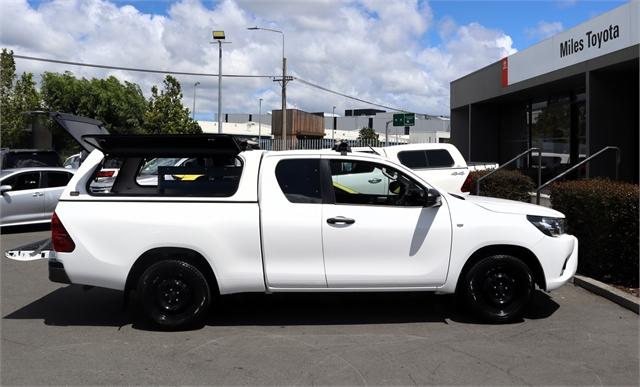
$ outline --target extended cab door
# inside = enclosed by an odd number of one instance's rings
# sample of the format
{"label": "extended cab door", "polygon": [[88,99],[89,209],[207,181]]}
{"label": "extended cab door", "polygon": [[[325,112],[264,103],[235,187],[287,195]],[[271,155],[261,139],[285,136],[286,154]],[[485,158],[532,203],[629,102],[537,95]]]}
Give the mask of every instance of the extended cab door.
{"label": "extended cab door", "polygon": [[313,156],[283,157],[276,154],[266,154],[262,161],[259,185],[259,197],[261,216],[261,226],[264,267],[267,286],[271,288],[326,288],[321,235],[322,229],[321,219],[322,207],[320,168],[320,156]]}
{"label": "extended cab door", "polygon": [[[347,288],[432,287],[441,285],[446,281],[451,245],[451,223],[447,203],[443,199],[440,206],[427,208],[409,200],[406,194],[407,181],[424,190],[419,183],[392,167],[383,163],[347,157],[333,156],[324,159],[329,165],[331,181],[329,189],[331,193],[328,202],[322,205],[322,233],[327,282],[329,288]],[[377,178],[381,175],[385,176],[389,182],[386,194],[372,194],[359,192],[357,187],[365,185],[372,178]],[[346,187],[344,183],[336,183],[344,173],[349,173],[353,186]]]}

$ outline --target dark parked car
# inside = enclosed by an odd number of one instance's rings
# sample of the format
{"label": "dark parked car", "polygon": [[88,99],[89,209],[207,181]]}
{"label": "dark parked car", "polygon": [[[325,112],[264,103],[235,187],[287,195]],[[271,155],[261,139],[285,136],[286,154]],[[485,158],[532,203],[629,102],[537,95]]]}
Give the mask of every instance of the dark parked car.
{"label": "dark parked car", "polygon": [[52,150],[24,149],[2,149],[0,152],[0,169],[26,168],[29,167],[61,167],[60,157],[56,151]]}

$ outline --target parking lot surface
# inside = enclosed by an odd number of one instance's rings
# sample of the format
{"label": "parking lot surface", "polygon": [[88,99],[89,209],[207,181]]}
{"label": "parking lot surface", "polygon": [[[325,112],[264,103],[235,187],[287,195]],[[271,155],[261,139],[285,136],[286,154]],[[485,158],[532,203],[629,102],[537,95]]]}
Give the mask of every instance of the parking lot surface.
{"label": "parking lot surface", "polygon": [[[119,385],[128,384],[163,385],[311,385],[549,385],[637,385],[639,378],[638,359],[638,315],[570,284],[550,294],[537,292],[532,306],[522,322],[504,325],[480,324],[454,306],[454,297],[420,293],[243,295],[223,297],[211,314],[205,326],[191,331],[159,332],[136,322],[135,311],[123,309],[121,293],[97,288],[86,290],[80,286],[55,284],[47,280],[47,261],[17,262],[1,257],[1,385]],[[7,233],[3,229],[2,250],[48,237],[47,231]]]}

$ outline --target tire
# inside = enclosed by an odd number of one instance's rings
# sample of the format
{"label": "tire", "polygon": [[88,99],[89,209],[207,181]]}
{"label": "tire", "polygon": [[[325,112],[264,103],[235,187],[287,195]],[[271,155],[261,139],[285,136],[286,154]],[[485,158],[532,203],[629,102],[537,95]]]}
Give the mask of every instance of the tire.
{"label": "tire", "polygon": [[474,313],[487,322],[498,323],[510,322],[520,318],[532,298],[534,287],[534,281],[530,270],[526,264],[517,258],[507,255],[495,255],[482,259],[473,265],[463,278],[461,296]]}
{"label": "tire", "polygon": [[139,279],[137,286],[137,290],[142,308],[147,318],[160,328],[168,329],[183,328],[198,323],[205,316],[211,302],[211,293],[209,285],[205,277],[194,265],[178,260],[163,260],[150,265],[143,273]]}

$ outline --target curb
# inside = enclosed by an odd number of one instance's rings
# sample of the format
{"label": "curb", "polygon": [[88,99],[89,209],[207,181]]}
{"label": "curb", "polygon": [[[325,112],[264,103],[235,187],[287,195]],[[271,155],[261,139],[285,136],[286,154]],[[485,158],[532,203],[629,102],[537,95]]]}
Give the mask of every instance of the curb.
{"label": "curb", "polygon": [[579,275],[574,275],[573,280],[574,285],[581,287],[593,293],[601,296],[639,315],[640,305],[640,298],[628,294],[611,286],[591,278]]}

